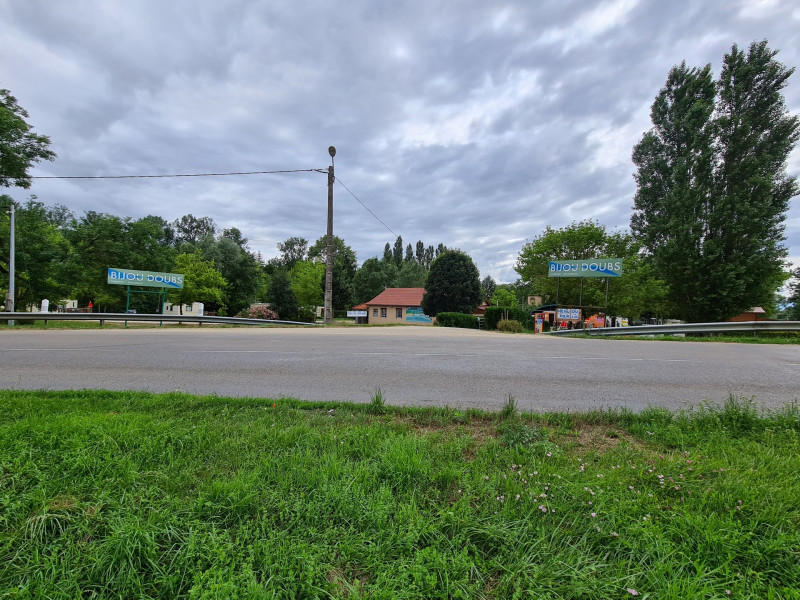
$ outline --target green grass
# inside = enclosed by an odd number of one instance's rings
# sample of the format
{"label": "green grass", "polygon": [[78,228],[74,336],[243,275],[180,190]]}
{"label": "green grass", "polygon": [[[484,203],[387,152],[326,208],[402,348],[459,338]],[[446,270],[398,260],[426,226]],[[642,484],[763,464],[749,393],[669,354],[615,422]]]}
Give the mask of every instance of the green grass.
{"label": "green grass", "polygon": [[655,335],[591,335],[587,333],[579,333],[568,337],[587,339],[622,340],[658,341],[697,342],[734,343],[759,344],[800,344],[800,332],[778,332],[762,331],[748,334],[730,333],[706,334],[700,334],[681,336],[667,334]]}
{"label": "green grass", "polygon": [[730,399],[722,406],[706,405],[676,414],[659,410],[533,415],[519,412],[511,395],[502,414],[444,409],[401,409],[390,407],[379,388],[368,403],[348,404],[111,392],[0,392],[0,598],[592,598],[632,598],[629,588],[644,598],[800,598],[800,408],[765,413],[749,401]]}

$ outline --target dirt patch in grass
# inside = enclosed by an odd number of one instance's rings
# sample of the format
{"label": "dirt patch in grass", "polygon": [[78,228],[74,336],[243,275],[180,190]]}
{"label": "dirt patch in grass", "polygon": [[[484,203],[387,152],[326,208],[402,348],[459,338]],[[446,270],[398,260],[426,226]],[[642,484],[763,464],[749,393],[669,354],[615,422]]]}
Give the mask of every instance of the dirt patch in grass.
{"label": "dirt patch in grass", "polygon": [[599,454],[604,454],[611,450],[618,448],[621,444],[625,443],[638,450],[642,450],[646,447],[640,440],[617,426],[606,424],[583,424],[569,433],[561,436],[558,441],[564,443],[570,443],[575,451],[579,454],[585,454],[591,452],[595,452]]}

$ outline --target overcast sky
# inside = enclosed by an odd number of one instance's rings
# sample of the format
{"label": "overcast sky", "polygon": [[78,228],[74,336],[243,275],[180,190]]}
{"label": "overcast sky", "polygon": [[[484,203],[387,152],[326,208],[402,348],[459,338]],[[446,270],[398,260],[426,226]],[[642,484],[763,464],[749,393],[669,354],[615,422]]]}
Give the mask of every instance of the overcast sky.
{"label": "overcast sky", "polygon": [[[481,273],[504,283],[517,279],[513,265],[523,244],[544,230],[591,217],[612,230],[628,227],[634,195],[632,148],[650,126],[649,110],[671,67],[685,60],[690,67],[710,64],[718,76],[723,55],[735,44],[746,49],[752,41],[766,39],[786,66],[800,66],[800,5],[790,0],[551,1],[423,0],[284,1],[138,0],[129,3],[92,0],[0,0],[0,87],[9,89],[29,114],[36,132],[49,135],[58,158],[33,169],[36,176],[142,175],[328,168],[328,146],[336,146],[336,177],[381,220],[376,219],[338,183],[334,191],[334,231],[356,251],[359,261],[381,254],[396,232],[405,242],[459,247],[473,257]],[[171,221],[187,213],[212,217],[220,227],[238,227],[265,259],[277,255],[276,244],[293,235],[314,241],[326,232],[327,176],[315,172],[189,179],[37,180],[30,190],[10,189],[10,195],[22,203],[33,192],[44,204],[65,204],[79,216],[90,210],[137,218],[153,213]],[[795,198],[785,225],[791,260],[800,266],[800,202]],[[784,91],[790,112],[800,114],[800,72]],[[800,151],[793,152],[789,173],[800,174]]]}

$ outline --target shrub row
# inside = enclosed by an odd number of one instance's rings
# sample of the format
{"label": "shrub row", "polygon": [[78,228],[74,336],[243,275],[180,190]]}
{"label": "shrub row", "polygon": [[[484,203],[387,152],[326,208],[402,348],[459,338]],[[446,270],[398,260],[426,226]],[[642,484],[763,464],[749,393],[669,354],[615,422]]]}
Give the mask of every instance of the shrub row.
{"label": "shrub row", "polygon": [[494,330],[498,329],[498,323],[502,320],[513,320],[519,322],[523,329],[532,330],[534,327],[534,319],[528,310],[516,306],[514,307],[488,307],[485,312],[484,316],[487,329]]}
{"label": "shrub row", "polygon": [[452,312],[442,312],[437,314],[435,322],[436,326],[449,327],[456,327],[478,329],[478,319],[476,316],[468,314]]}
{"label": "shrub row", "polygon": [[522,324],[518,321],[514,320],[510,320],[503,319],[498,322],[497,326],[497,330],[501,332],[510,333],[523,333],[523,328]]}

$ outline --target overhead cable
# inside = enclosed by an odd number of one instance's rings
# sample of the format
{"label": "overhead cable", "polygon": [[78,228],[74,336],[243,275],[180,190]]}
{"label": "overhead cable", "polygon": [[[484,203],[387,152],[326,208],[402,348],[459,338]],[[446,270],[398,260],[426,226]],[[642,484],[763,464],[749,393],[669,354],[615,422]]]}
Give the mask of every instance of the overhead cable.
{"label": "overhead cable", "polygon": [[389,231],[397,238],[400,237],[387,225],[368,207],[337,177],[335,177],[336,181],[360,204],[377,220]]}
{"label": "overhead cable", "polygon": [[247,175],[255,175],[304,172],[323,172],[319,169],[296,169],[294,170],[256,171],[244,172],[207,173],[191,174],[174,174],[152,175],[117,175],[95,176],[34,176],[29,178],[34,179],[64,179],[68,180],[83,179],[124,179],[147,178],[165,178],[198,177],[236,176]]}

